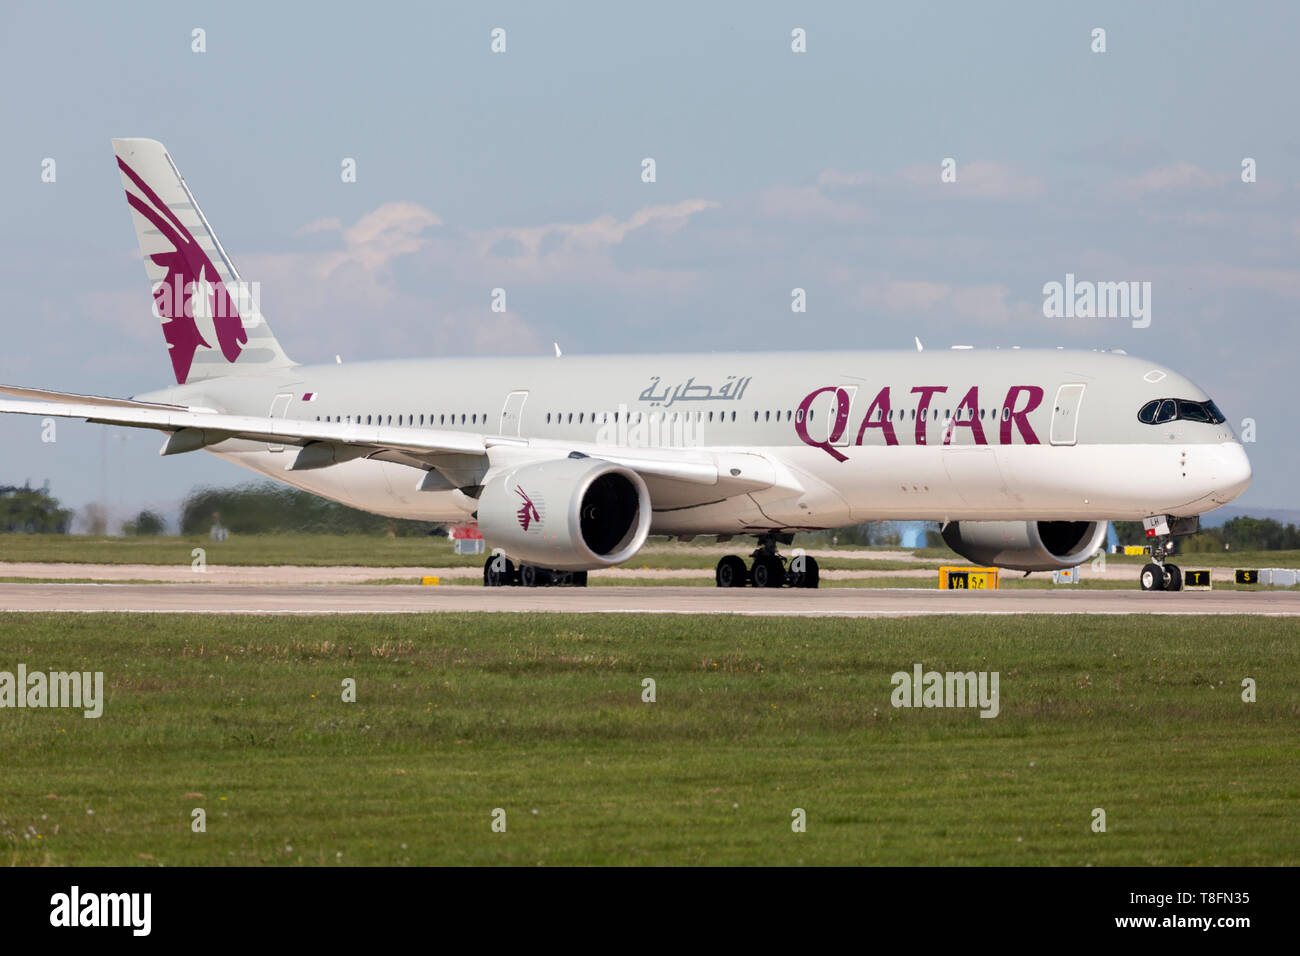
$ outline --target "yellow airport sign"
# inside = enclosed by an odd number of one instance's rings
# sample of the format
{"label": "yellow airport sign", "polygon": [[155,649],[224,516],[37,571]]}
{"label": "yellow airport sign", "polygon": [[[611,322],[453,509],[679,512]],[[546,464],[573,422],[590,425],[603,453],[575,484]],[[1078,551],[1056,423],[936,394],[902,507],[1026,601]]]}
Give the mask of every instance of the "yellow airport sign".
{"label": "yellow airport sign", "polygon": [[995,567],[975,567],[941,566],[939,570],[939,588],[951,590],[998,590],[998,581],[999,569]]}

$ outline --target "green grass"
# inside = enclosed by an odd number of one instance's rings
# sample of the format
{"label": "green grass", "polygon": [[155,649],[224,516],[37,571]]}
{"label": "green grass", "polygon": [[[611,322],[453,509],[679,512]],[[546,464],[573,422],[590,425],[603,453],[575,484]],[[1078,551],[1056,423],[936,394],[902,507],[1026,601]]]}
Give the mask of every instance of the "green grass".
{"label": "green grass", "polygon": [[[328,617],[0,614],[0,668],[104,670],[108,700],[98,721],[67,710],[0,710],[0,861],[13,864],[886,864],[1287,864],[1300,857],[1299,651],[1293,621],[1265,618],[962,617],[871,620],[661,616],[471,615]],[[1000,671],[1001,715],[982,720],[974,710],[894,709],[889,675],[920,662],[928,669]],[[207,833],[189,831],[192,808],[207,809]],[[1258,703],[1241,702],[1243,677],[1258,680]],[[340,681],[357,681],[358,703],[341,702]],[[807,810],[807,833],[791,833],[792,809]],[[492,833],[489,815],[506,809],[508,832]],[[1089,830],[1096,806],[1107,812],[1106,834]],[[657,681],[657,703],[640,700],[645,677]]]}

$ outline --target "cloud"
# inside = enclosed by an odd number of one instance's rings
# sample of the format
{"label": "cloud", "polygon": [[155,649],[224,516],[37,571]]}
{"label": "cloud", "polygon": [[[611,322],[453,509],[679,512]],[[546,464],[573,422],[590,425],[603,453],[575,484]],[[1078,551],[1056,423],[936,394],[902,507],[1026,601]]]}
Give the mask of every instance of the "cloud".
{"label": "cloud", "polygon": [[[545,338],[525,317],[544,287],[576,286],[585,292],[602,283],[672,292],[691,286],[695,270],[618,265],[613,252],[634,235],[669,235],[683,230],[693,217],[720,204],[703,198],[639,208],[626,218],[604,215],[585,221],[428,232],[444,223],[436,213],[414,202],[388,202],[347,225],[334,218],[318,218],[299,229],[297,235],[334,234],[338,248],[247,256],[244,274],[260,283],[263,310],[293,356],[293,333],[310,329],[312,345],[329,340],[351,355],[418,354],[476,354],[538,351]],[[500,314],[489,309],[491,289],[507,288],[509,311]]]}
{"label": "cloud", "polygon": [[512,240],[517,243],[523,257],[533,259],[573,250],[593,250],[620,244],[633,232],[651,227],[671,232],[682,229],[691,217],[700,212],[721,206],[718,202],[704,199],[691,199],[668,205],[645,206],[623,221],[607,214],[582,223],[557,223],[533,227],[500,227],[473,233],[475,244],[481,251],[489,250],[504,241]]}
{"label": "cloud", "polygon": [[335,217],[324,217],[315,220],[299,228],[294,234],[296,236],[302,236],[322,232],[337,231],[341,231],[342,227],[341,221]]}
{"label": "cloud", "polygon": [[868,309],[894,315],[939,317],[949,322],[983,325],[1005,325],[1019,313],[1009,300],[1010,288],[1000,284],[957,285],[919,280],[882,279],[864,284],[858,290],[858,302]]}
{"label": "cloud", "polygon": [[845,173],[832,168],[823,171],[819,176],[817,182],[818,186],[842,186],[853,187],[867,185],[881,181],[881,177],[869,170],[851,173]]}
{"label": "cloud", "polygon": [[1022,200],[1040,198],[1045,192],[1045,182],[1040,178],[1027,173],[1010,164],[984,160],[965,162],[958,160],[956,164],[956,181],[944,182],[940,179],[941,168],[938,162],[913,165],[890,173],[879,173],[869,170],[847,173],[834,169],[825,170],[818,176],[818,186],[856,188],[871,186],[895,190],[900,187],[929,193],[946,198],[998,200]]}
{"label": "cloud", "polygon": [[1208,262],[1186,270],[1180,270],[1181,276],[1180,281],[1196,287],[1246,289],[1288,299],[1300,300],[1300,270],[1291,269],[1242,266],[1226,263]]}
{"label": "cloud", "polygon": [[864,223],[874,218],[874,214],[869,210],[853,203],[828,197],[818,186],[778,186],[761,190],[756,197],[755,207],[758,213],[766,218],[800,221],[831,222],[846,224]]}
{"label": "cloud", "polygon": [[1112,190],[1122,196],[1129,198],[1138,198],[1152,194],[1174,191],[1206,189],[1226,184],[1231,178],[1225,175],[1216,176],[1199,166],[1185,162],[1179,162],[1174,164],[1150,169],[1134,177],[1122,179],[1113,184]]}

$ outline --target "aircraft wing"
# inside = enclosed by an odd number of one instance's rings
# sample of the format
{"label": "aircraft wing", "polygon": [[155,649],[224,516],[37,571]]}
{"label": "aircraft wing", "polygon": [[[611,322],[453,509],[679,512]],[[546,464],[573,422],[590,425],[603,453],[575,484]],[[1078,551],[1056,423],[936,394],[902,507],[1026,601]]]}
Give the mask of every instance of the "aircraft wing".
{"label": "aircraft wing", "polygon": [[225,414],[212,410],[0,385],[0,394],[57,400],[31,401],[0,400],[0,413],[81,419],[96,423],[152,429],[169,434],[160,454],[166,455],[187,452],[233,439],[301,448],[285,470],[315,469],[358,458],[370,457],[450,473],[482,475],[499,461],[543,460],[576,452],[626,466],[645,476],[711,486],[724,496],[744,493],[776,484],[775,471],[762,457],[745,453],[712,453],[694,449],[666,448],[627,449],[588,442],[512,437],[408,426],[365,425]]}
{"label": "aircraft wing", "polygon": [[97,396],[92,396],[28,387],[0,385],[0,393],[27,399],[32,399],[55,402],[65,402],[110,407],[172,409],[184,410],[187,406],[142,402],[132,399],[125,399]]}

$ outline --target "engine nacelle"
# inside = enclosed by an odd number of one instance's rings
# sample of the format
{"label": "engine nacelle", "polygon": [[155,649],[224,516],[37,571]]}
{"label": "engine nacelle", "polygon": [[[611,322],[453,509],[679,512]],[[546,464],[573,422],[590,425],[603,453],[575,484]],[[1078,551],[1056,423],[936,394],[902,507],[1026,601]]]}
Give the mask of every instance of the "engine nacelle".
{"label": "engine nacelle", "polygon": [[1102,546],[1107,534],[1108,522],[1064,521],[986,521],[982,522],[953,522],[943,530],[942,535],[949,547],[964,557],[978,564],[1023,571],[1041,571],[1071,568],[1085,562]]}
{"label": "engine nacelle", "polygon": [[573,457],[518,466],[502,473],[486,483],[479,500],[478,525],[487,543],[517,562],[552,569],[576,571],[604,568],[628,560],[642,547],[650,531],[651,503],[645,483],[637,473],[619,465],[587,457]]}

